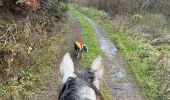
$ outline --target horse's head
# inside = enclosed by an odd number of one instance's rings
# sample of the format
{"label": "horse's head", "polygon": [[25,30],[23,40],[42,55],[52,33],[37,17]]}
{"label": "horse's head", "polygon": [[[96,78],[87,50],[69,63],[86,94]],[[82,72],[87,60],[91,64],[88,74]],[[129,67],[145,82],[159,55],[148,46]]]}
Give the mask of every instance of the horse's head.
{"label": "horse's head", "polygon": [[102,60],[101,56],[98,56],[93,62],[89,71],[82,71],[74,72],[74,66],[71,58],[69,53],[66,53],[62,60],[61,64],[60,65],[60,71],[62,79],[62,82],[63,86],[61,91],[60,92],[59,96],[59,100],[97,100],[97,98],[103,99],[99,91],[99,85],[102,78],[103,72],[103,68],[101,64],[101,60]]}

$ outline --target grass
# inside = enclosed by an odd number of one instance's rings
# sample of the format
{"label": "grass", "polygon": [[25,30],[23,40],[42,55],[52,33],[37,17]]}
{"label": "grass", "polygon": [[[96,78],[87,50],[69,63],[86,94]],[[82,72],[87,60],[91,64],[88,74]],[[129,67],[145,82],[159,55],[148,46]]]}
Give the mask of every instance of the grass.
{"label": "grass", "polygon": [[[162,55],[162,52],[160,51],[155,47],[150,44],[150,41],[149,41],[145,38],[138,36],[140,35],[134,34],[130,34],[125,31],[121,31],[117,28],[115,28],[111,22],[110,24],[111,21],[107,14],[102,11],[99,11],[92,8],[87,8],[79,7],[75,5],[71,5],[72,8],[85,16],[86,16],[94,20],[100,24],[107,32],[110,38],[116,45],[119,50],[119,51],[123,56],[126,63],[129,69],[133,74],[133,75],[136,80],[140,90],[148,99],[152,100],[157,99],[162,95],[160,91],[161,87],[160,87],[162,83],[161,84],[160,78],[161,80],[161,75],[160,71],[161,66],[159,66],[159,62],[158,58]],[[147,20],[149,15],[144,15],[147,16],[148,17],[146,18]]]}
{"label": "grass", "polygon": [[70,13],[77,17],[80,22],[82,29],[82,34],[83,42],[88,46],[89,50],[88,54],[85,54],[84,56],[84,60],[83,58],[81,64],[83,68],[89,69],[91,64],[92,64],[93,60],[99,55],[101,55],[101,51],[97,40],[94,34],[95,33],[93,28],[90,22],[87,20],[82,16],[81,15],[80,13],[75,10],[71,8],[69,9]]}
{"label": "grass", "polygon": [[112,96],[111,91],[109,91],[110,89],[108,87],[108,83],[107,83],[109,78],[107,77],[109,76],[108,73],[109,75],[108,71],[109,73],[108,69],[105,68],[104,73],[104,74],[103,78],[104,76],[103,81],[101,87],[101,93],[104,99],[105,100],[112,100],[113,97]]}

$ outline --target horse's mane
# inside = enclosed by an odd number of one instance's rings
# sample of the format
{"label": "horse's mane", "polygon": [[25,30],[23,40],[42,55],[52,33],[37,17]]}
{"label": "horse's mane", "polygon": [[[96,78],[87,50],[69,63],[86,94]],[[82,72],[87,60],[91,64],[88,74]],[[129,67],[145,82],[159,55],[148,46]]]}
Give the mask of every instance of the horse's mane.
{"label": "horse's mane", "polygon": [[76,79],[71,77],[67,79],[67,81],[63,86],[61,92],[60,90],[59,99],[57,100],[79,100],[80,98],[78,94],[77,96],[78,88],[78,83]]}

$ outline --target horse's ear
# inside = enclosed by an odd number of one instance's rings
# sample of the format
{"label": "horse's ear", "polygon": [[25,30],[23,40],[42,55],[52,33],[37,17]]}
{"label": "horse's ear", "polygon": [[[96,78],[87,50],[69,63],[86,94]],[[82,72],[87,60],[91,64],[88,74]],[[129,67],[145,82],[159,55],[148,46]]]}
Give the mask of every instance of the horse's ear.
{"label": "horse's ear", "polygon": [[98,90],[99,88],[99,86],[102,79],[103,73],[102,59],[101,55],[100,57],[99,55],[93,62],[91,66],[91,69],[94,73],[95,77],[93,83],[97,88]]}
{"label": "horse's ear", "polygon": [[62,83],[65,83],[69,77],[76,77],[76,75],[74,73],[74,67],[73,62],[71,58],[69,53],[66,53],[64,56],[60,65],[60,72],[62,79]]}

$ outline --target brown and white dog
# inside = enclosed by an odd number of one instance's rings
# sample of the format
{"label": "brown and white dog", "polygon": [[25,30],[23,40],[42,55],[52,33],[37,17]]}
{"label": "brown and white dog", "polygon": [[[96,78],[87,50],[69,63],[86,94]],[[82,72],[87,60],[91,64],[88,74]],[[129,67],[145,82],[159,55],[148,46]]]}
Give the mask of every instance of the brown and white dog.
{"label": "brown and white dog", "polygon": [[76,53],[77,59],[81,53],[81,55],[82,59],[83,57],[83,52],[88,52],[88,48],[82,41],[78,40],[77,39],[74,43],[74,49]]}

